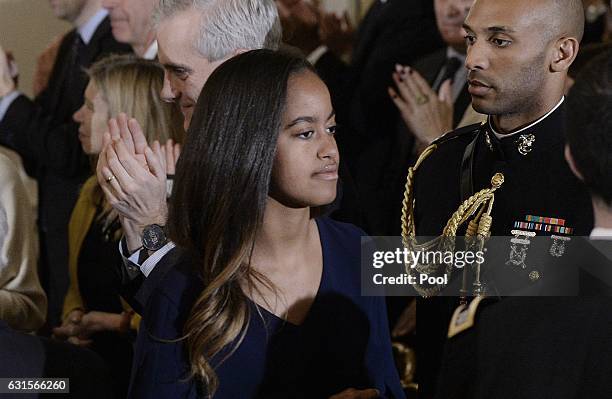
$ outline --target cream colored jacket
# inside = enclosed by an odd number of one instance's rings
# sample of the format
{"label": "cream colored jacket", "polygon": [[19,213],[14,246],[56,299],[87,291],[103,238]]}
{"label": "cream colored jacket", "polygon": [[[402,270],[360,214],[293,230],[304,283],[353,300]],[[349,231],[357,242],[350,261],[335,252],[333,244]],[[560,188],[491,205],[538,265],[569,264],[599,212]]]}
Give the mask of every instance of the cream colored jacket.
{"label": "cream colored jacket", "polygon": [[35,201],[32,197],[31,184],[26,177],[18,157],[6,148],[0,147],[0,318],[13,328],[18,330],[29,331],[35,330],[41,327],[46,318],[47,300],[39,281],[37,272],[38,250],[38,235],[36,225],[35,208]]}

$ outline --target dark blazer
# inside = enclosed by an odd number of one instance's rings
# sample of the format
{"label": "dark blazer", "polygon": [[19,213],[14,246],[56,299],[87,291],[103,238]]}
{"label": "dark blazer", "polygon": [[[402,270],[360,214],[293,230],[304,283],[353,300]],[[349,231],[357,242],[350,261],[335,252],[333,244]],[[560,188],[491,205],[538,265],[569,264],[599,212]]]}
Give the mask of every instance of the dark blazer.
{"label": "dark blazer", "polygon": [[175,247],[162,257],[146,278],[141,272],[138,266],[133,264],[125,265],[122,261],[117,269],[121,282],[121,296],[138,314],[143,315],[151,294],[164,278],[167,273],[178,263],[181,257],[181,252]]}
{"label": "dark blazer", "polygon": [[[68,283],[67,264],[67,225],[81,185],[91,172],[88,156],[83,153],[78,137],[78,126],[71,117],[83,104],[83,94],[88,80],[85,72],[73,74],[68,71],[71,57],[71,49],[78,31],[72,30],[62,40],[47,88],[33,101],[22,95],[11,104],[0,124],[0,143],[19,153],[29,174],[37,179],[39,186],[39,226],[41,233],[42,278],[49,298],[50,323],[57,321]],[[111,53],[122,53],[132,51],[128,46],[116,42],[112,35],[109,19],[105,18],[98,27],[90,41],[79,56],[84,67],[88,67],[95,61]]]}
{"label": "dark blazer", "polygon": [[432,2],[428,0],[388,0],[384,2],[377,0],[372,6],[360,25],[350,65],[346,65],[334,55],[328,52],[315,65],[319,73],[330,89],[340,128],[337,140],[342,159],[346,161],[358,189],[365,220],[360,226],[370,234],[383,234],[388,223],[387,211],[391,207],[382,189],[386,189],[396,183],[386,175],[389,161],[397,155],[404,143],[397,143],[399,114],[387,93],[387,88],[393,85],[392,74],[396,63],[411,64],[421,56],[443,45],[435,23]]}

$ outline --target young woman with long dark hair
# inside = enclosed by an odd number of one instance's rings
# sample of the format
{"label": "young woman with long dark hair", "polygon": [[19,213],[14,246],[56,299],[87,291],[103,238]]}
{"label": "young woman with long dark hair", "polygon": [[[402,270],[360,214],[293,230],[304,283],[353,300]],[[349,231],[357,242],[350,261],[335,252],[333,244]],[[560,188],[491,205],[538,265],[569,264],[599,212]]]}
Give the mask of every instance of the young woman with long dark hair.
{"label": "young woman with long dark hair", "polygon": [[321,207],[332,202],[336,196],[339,156],[334,136],[336,127],[334,113],[326,86],[303,59],[266,50],[256,50],[238,56],[224,63],[212,74],[201,93],[179,162],[169,216],[169,234],[183,253],[181,261],[168,271],[150,298],[138,337],[131,391],[131,398],[215,397],[220,398],[354,398],[403,397],[392,356],[383,297],[360,297],[360,229],[318,215]]}

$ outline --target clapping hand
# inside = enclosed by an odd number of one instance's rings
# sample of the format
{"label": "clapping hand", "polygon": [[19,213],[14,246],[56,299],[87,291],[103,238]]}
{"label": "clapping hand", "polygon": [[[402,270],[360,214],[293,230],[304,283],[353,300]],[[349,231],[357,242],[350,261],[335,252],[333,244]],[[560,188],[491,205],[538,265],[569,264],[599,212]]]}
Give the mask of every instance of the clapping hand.
{"label": "clapping hand", "polygon": [[452,129],[454,107],[451,92],[451,83],[448,79],[441,85],[439,93],[435,93],[429,85],[417,71],[408,67],[397,65],[392,77],[398,90],[388,88],[389,95],[401,113],[402,118],[417,140],[417,146],[426,146],[439,137]]}
{"label": "clapping hand", "polygon": [[347,11],[345,11],[342,17],[338,17],[335,13],[325,13],[321,14],[320,21],[319,34],[322,44],[326,45],[330,51],[338,56],[342,56],[351,52],[354,40],[355,31]]}
{"label": "clapping hand", "polygon": [[119,214],[130,251],[140,247],[142,229],[149,224],[165,225],[167,217],[167,174],[174,174],[176,162],[180,153],[180,146],[170,141],[162,146],[157,140],[149,148],[139,123],[134,119],[128,120],[126,114],[120,114],[117,118],[109,120],[109,132],[105,134],[104,148],[99,157],[97,168],[97,178],[108,201]]}
{"label": "clapping hand", "polygon": [[283,29],[284,41],[291,45],[296,47],[303,51],[306,55],[315,50],[321,43],[319,36],[319,8],[317,3],[313,3],[302,0],[277,0],[276,2]]}

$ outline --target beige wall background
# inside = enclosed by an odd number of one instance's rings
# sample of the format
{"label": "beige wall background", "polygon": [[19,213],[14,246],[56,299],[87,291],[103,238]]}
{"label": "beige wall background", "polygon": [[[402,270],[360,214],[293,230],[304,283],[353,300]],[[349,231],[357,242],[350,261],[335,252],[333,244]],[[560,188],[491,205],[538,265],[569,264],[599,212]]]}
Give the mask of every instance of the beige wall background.
{"label": "beige wall background", "polygon": [[32,89],[32,78],[36,63],[36,58],[55,37],[67,31],[71,28],[69,24],[59,20],[54,17],[46,0],[0,0],[0,43],[4,49],[12,51],[19,68],[19,89],[31,97]]}
{"label": "beige wall background", "polygon": [[[32,95],[32,77],[34,73],[37,57],[55,37],[66,32],[71,28],[69,24],[54,17],[48,4],[47,0],[0,0],[0,43],[4,49],[12,51],[19,66],[19,89],[28,95]],[[354,20],[358,20],[367,10],[370,5],[374,0],[323,0],[322,3],[327,10],[341,13],[344,10],[348,10]]]}

